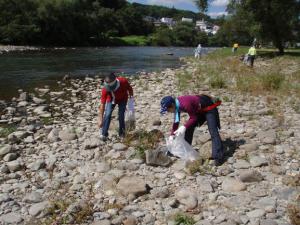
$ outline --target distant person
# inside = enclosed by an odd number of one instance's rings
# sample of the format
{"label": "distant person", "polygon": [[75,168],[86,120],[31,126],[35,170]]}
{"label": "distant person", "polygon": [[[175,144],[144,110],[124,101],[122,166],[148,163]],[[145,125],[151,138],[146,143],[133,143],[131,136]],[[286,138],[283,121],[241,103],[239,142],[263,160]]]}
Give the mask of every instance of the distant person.
{"label": "distant person", "polygon": [[233,53],[236,53],[239,47],[239,44],[238,43],[234,43],[232,50]]}
{"label": "distant person", "polygon": [[[224,151],[222,141],[220,135],[219,136],[220,122],[219,115],[217,107],[221,104],[220,100],[212,98],[206,95],[189,95],[185,96],[180,96],[176,98],[169,96],[164,97],[161,101],[161,114],[163,115],[167,113],[174,113],[174,121],[170,138],[175,135],[183,135],[186,141],[190,144],[192,144],[193,136],[195,128],[202,125],[207,122],[209,132],[211,137],[212,143],[212,157],[215,161],[215,165],[221,165],[224,159]],[[189,117],[188,121],[182,126],[179,127],[180,120],[180,116],[182,112],[188,113]]]}
{"label": "distant person", "polygon": [[104,86],[102,90],[101,99],[101,104],[99,110],[98,127],[103,129],[100,136],[103,141],[106,141],[108,137],[108,132],[110,124],[113,110],[117,104],[118,108],[119,132],[119,136],[124,138],[125,134],[125,113],[128,97],[133,98],[133,90],[127,79],[123,77],[116,77],[115,72],[105,76],[104,81]]}
{"label": "distant person", "polygon": [[195,50],[195,58],[198,59],[201,57],[202,51],[202,47],[200,43]]}
{"label": "distant person", "polygon": [[256,50],[255,46],[253,46],[249,49],[248,54],[248,61],[250,66],[253,67],[255,58],[256,56]]}

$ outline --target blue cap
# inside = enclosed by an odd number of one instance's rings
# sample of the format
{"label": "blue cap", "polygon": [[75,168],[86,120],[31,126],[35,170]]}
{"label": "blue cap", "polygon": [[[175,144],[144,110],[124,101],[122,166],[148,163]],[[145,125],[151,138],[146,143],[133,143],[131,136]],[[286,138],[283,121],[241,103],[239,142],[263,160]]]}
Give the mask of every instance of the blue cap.
{"label": "blue cap", "polygon": [[175,99],[171,96],[165,96],[161,101],[161,109],[160,111],[161,115],[167,114],[166,113],[168,108],[173,104],[175,104]]}

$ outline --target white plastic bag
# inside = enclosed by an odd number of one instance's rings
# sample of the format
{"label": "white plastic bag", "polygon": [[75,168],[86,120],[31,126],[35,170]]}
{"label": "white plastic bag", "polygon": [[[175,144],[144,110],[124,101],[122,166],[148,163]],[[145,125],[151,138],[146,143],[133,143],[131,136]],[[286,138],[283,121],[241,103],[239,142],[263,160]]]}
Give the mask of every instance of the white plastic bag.
{"label": "white plastic bag", "polygon": [[125,118],[126,128],[130,130],[135,129],[135,114],[134,99],[132,98],[131,97],[128,101],[127,109]]}
{"label": "white plastic bag", "polygon": [[174,139],[166,139],[168,151],[175,156],[176,156],[186,161],[194,161],[198,159],[199,157],[198,152],[194,150],[190,144],[186,142],[183,135],[179,135],[179,136],[174,137]]}

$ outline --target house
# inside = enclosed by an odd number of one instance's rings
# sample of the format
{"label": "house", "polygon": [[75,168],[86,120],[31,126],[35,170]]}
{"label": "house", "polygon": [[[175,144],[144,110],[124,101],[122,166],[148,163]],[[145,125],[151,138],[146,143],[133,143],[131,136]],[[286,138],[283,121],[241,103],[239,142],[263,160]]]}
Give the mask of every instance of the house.
{"label": "house", "polygon": [[172,18],[164,17],[160,19],[160,21],[161,23],[166,25],[170,28],[172,28],[176,23]]}
{"label": "house", "polygon": [[196,29],[197,29],[208,34],[216,34],[219,28],[219,26],[215,26],[210,24],[202,19],[203,20],[196,21]]}
{"label": "house", "polygon": [[187,22],[192,23],[193,21],[193,19],[191,18],[187,18],[183,17],[182,20],[182,22]]}

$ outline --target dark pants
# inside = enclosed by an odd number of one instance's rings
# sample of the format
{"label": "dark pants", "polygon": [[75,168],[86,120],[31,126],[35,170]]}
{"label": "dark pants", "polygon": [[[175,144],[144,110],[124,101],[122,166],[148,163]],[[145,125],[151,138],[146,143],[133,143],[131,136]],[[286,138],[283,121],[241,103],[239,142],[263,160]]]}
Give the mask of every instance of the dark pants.
{"label": "dark pants", "polygon": [[249,55],[248,58],[249,62],[251,67],[253,67],[254,62],[255,58],[255,56],[253,56]]}
{"label": "dark pants", "polygon": [[[107,103],[106,105],[104,118],[102,131],[102,135],[106,137],[108,136],[108,132],[111,120],[112,114],[112,113],[116,105],[117,104]],[[124,136],[125,134],[125,114],[127,102],[125,101],[118,104],[118,111],[119,129],[119,136]]]}
{"label": "dark pants", "polygon": [[222,160],[224,156],[224,151],[221,139],[219,134],[220,124],[219,114],[217,109],[216,108],[212,110],[198,116],[198,122],[186,130],[185,136],[185,140],[190,144],[192,144],[193,136],[195,128],[204,124],[205,120],[207,123],[212,142],[212,158],[216,160]]}

